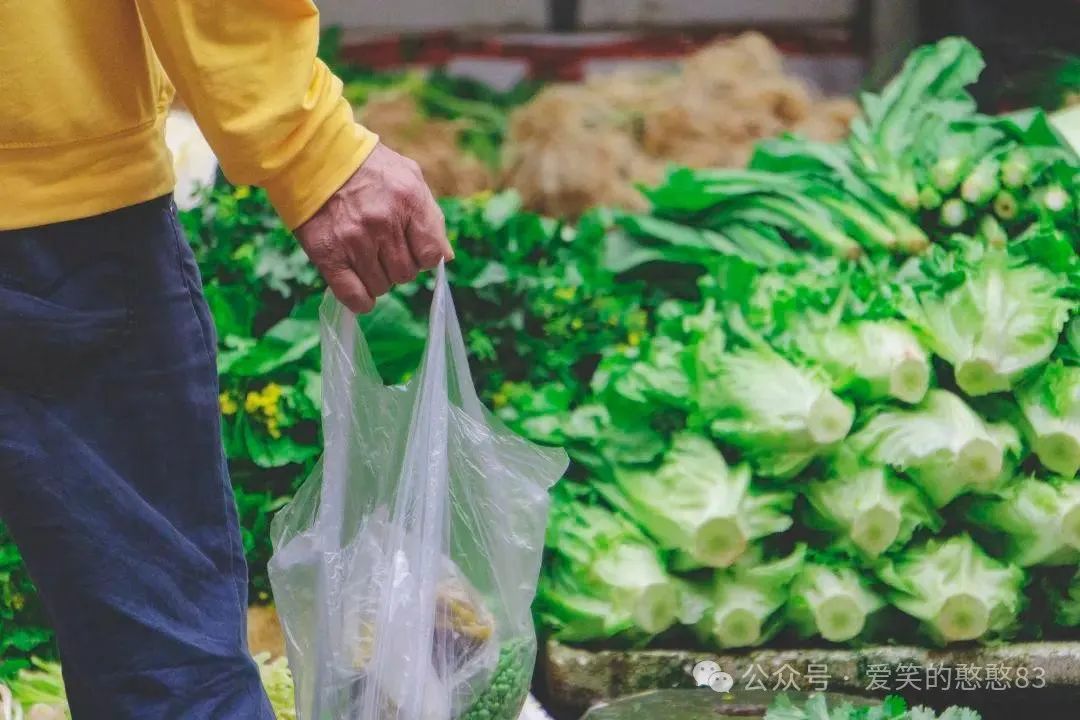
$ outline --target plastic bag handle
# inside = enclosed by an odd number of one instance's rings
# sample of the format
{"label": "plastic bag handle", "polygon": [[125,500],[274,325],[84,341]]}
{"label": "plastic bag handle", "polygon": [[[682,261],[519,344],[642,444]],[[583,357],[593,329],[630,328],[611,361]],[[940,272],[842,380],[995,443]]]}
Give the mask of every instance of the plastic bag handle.
{"label": "plastic bag handle", "polygon": [[[468,414],[477,419],[482,419],[484,410],[478,396],[470,373],[466,348],[447,279],[444,263],[440,262],[436,275],[436,284],[431,313],[433,328],[436,314],[440,316],[446,350],[453,374],[454,386],[448,385],[447,390],[451,402],[458,405]],[[429,340],[430,345],[436,345],[437,336],[433,332]]]}
{"label": "plastic bag handle", "polygon": [[[470,374],[466,348],[450,290],[444,263],[440,262],[436,272],[436,280],[430,312],[428,337],[421,366],[425,386],[419,393],[446,392],[446,402],[457,406],[474,419],[483,420],[485,413]],[[340,537],[346,488],[338,479],[350,476],[347,465],[353,438],[352,424],[346,420],[352,417],[356,375],[344,372],[342,392],[324,394],[324,416],[336,417],[337,421],[328,424],[324,460],[325,478],[320,520],[328,530],[323,537]],[[358,328],[357,316],[335,300],[332,305],[333,333],[324,333],[323,343],[334,342],[333,351],[355,359],[357,374],[378,376],[366,342]]]}

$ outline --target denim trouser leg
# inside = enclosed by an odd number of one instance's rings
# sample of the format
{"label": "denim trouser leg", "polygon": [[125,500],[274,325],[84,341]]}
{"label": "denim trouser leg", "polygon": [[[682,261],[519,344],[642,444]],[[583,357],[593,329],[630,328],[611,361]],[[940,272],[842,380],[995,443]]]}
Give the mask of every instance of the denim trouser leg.
{"label": "denim trouser leg", "polygon": [[235,507],[221,446],[214,331],[193,258],[179,231],[170,201],[165,198],[97,217],[25,230],[0,232],[0,515],[19,544],[57,633],[70,703],[76,720],[222,720],[271,720],[273,716],[246,648],[245,629],[247,581]]}

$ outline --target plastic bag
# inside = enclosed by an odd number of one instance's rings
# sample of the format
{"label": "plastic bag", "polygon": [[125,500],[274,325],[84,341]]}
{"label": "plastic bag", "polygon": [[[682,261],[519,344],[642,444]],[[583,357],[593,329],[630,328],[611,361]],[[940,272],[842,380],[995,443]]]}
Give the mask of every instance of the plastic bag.
{"label": "plastic bag", "polygon": [[324,456],[295,497],[273,520],[270,577],[295,680],[298,717],[308,720],[515,720],[527,695],[537,648],[530,610],[540,569],[550,486],[563,474],[568,462],[563,451],[538,447],[513,434],[481,407],[469,374],[464,345],[443,270],[440,266],[430,317],[429,337],[419,372],[404,386],[384,387],[354,316],[328,295],[322,306]]}

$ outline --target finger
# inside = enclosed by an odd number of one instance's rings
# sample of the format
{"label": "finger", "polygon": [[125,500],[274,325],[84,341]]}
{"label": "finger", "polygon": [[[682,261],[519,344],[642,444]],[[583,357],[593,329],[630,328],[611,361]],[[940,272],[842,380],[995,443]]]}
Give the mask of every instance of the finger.
{"label": "finger", "polygon": [[399,237],[395,241],[384,244],[380,249],[379,257],[386,276],[393,284],[400,284],[409,282],[416,278],[420,268],[408,248],[403,237]]}
{"label": "finger", "polygon": [[419,267],[423,269],[431,269],[437,266],[440,261],[453,259],[453,252],[449,245],[442,213],[437,204],[429,196],[429,200],[423,204],[419,210],[410,220],[407,227],[406,236],[408,246]]}
{"label": "finger", "polygon": [[358,225],[348,236],[344,244],[348,265],[364,285],[371,297],[376,298],[388,292],[391,285],[380,262],[380,245],[387,242],[401,241],[401,231],[398,225],[391,220],[388,213],[374,209],[370,211],[361,213]]}
{"label": "finger", "polygon": [[356,273],[372,297],[377,298],[387,293],[391,287],[391,283],[386,274],[377,256],[376,256],[362,266],[352,266]]}
{"label": "finger", "polygon": [[351,311],[358,314],[368,313],[374,306],[375,302],[372,295],[362,281],[351,268],[324,274],[331,290],[337,299]]}

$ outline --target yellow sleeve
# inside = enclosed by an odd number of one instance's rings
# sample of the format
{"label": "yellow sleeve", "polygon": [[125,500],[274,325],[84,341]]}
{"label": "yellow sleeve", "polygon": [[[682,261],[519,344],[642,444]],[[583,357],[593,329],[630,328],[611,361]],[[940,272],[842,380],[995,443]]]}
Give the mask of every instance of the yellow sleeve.
{"label": "yellow sleeve", "polygon": [[219,158],[223,170],[233,183],[264,186],[283,221],[292,229],[308,219],[355,172],[378,142],[375,135],[354,122],[350,107],[342,96],[342,84],[316,56],[319,29],[318,12],[312,0],[136,0],[144,25],[163,67]]}

